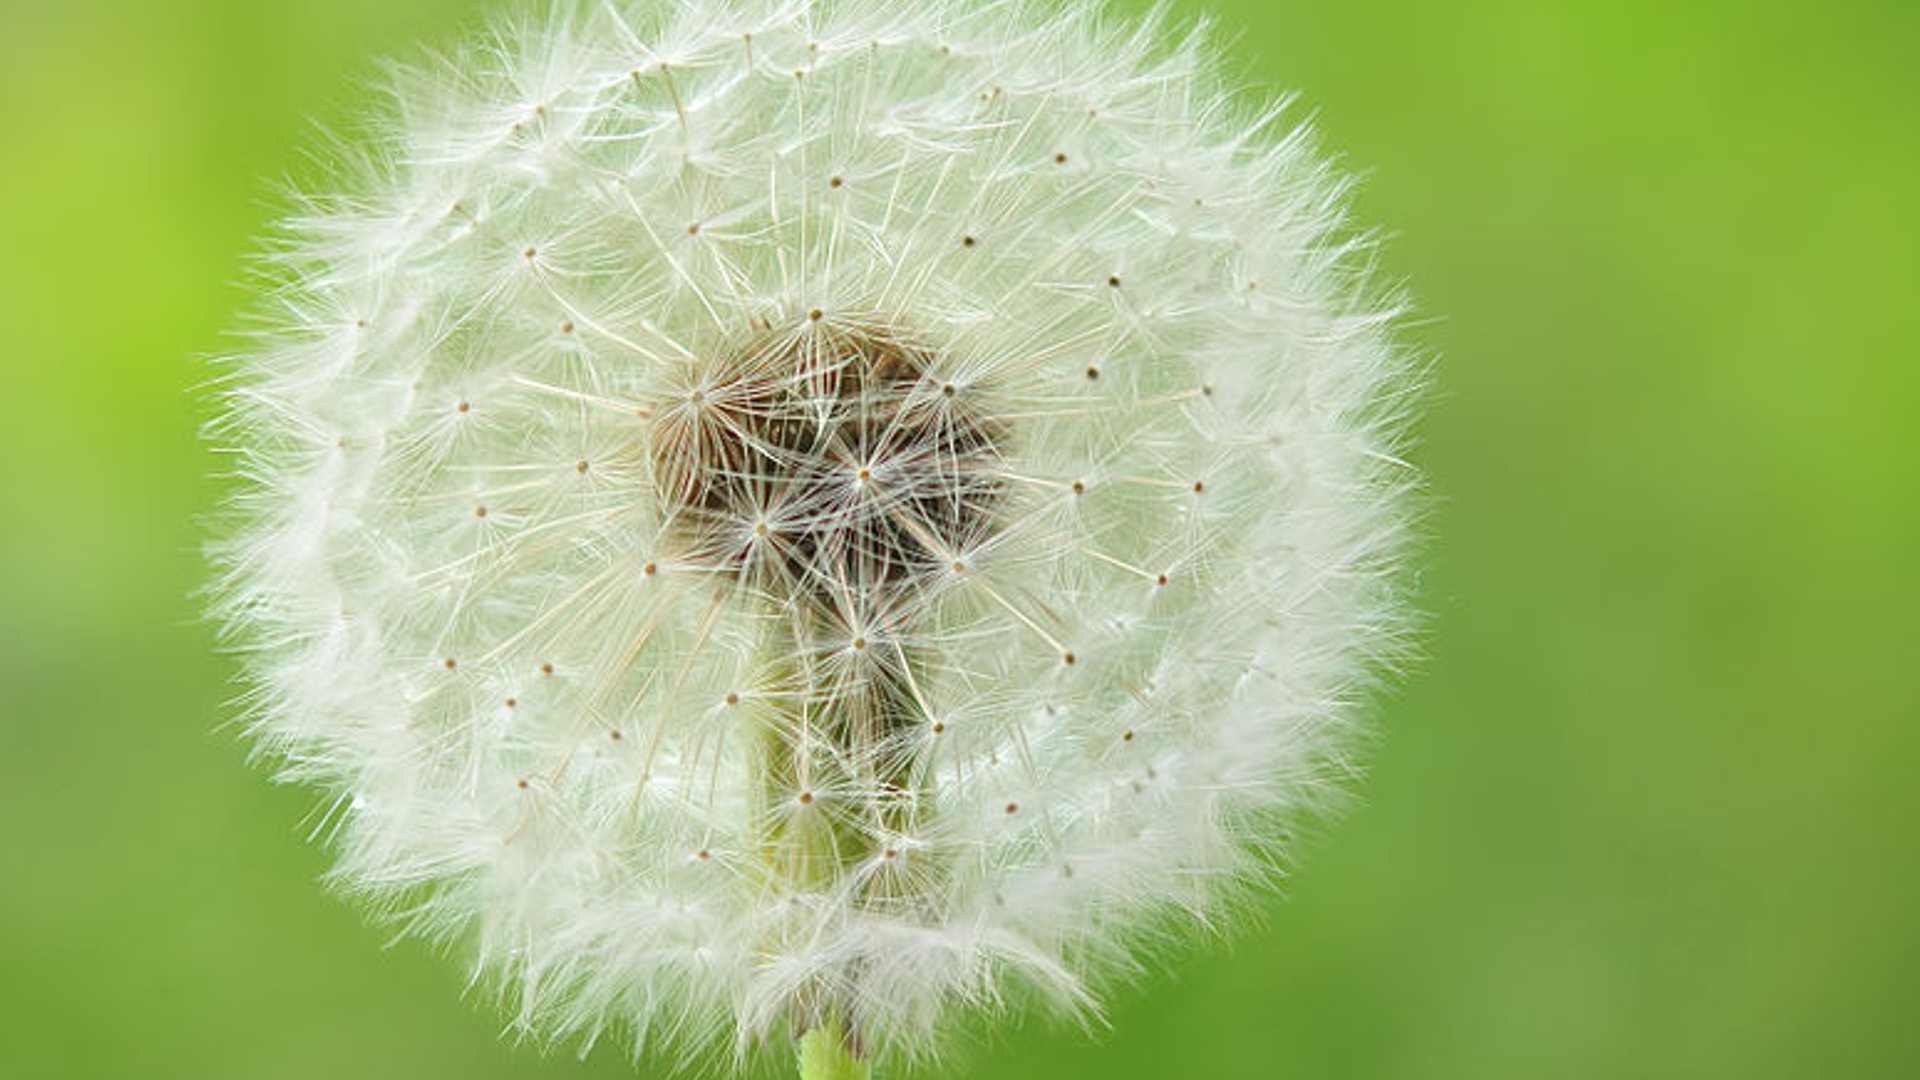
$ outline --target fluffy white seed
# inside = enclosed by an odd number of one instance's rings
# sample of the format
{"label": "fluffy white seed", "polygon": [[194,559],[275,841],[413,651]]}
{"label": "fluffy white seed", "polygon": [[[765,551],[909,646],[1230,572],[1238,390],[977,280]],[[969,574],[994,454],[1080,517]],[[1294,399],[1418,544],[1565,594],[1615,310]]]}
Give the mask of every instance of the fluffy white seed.
{"label": "fluffy white seed", "polygon": [[464,941],[535,1037],[746,1049],[792,1027],[843,1021],[868,1052],[919,1056],[963,1013],[1041,998],[1070,1013],[1095,1009],[1099,977],[1132,970],[1151,939],[1216,915],[1223,899],[1279,862],[1281,825],[1330,804],[1350,766],[1355,700],[1404,629],[1396,569],[1411,473],[1393,452],[1411,387],[1342,216],[1343,186],[1299,132],[1228,101],[1196,44],[1167,49],[1161,24],[1115,31],[1084,10],[918,0],[622,0],[504,29],[488,44],[397,76],[394,111],[331,194],[307,196],[274,245],[263,328],[232,365],[222,439],[244,482],[221,558],[220,613],[247,659],[252,737],[294,779],[328,791],[337,882],[425,936]]}

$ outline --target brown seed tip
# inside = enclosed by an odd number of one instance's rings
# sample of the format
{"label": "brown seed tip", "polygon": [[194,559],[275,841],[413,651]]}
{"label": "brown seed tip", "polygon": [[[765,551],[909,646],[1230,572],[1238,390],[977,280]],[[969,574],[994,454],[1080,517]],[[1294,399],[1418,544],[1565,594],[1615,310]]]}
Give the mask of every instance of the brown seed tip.
{"label": "brown seed tip", "polygon": [[550,663],[542,663],[539,668],[540,674],[544,676],[551,676],[554,672],[554,666]]}
{"label": "brown seed tip", "polygon": [[1077,656],[1073,651],[1068,651],[1063,654],[1062,659],[1065,665],[1071,666],[1077,664]]}
{"label": "brown seed tip", "polygon": [[1053,159],[1056,164],[1064,164],[1067,160],[1067,155],[1063,152],[1059,152],[1054,155]]}
{"label": "brown seed tip", "polygon": [[800,804],[805,805],[809,804],[813,801],[814,797],[813,793],[809,791],[803,791],[798,794],[797,799]]}
{"label": "brown seed tip", "polygon": [[725,695],[724,701],[727,706],[736,706],[740,703],[740,698],[738,694],[734,692],[730,692]]}
{"label": "brown seed tip", "polygon": [[844,181],[841,176],[835,175],[829,179],[829,186],[836,189],[843,186]]}
{"label": "brown seed tip", "polygon": [[818,322],[824,318],[824,312],[818,308],[809,310],[808,317],[810,321]]}
{"label": "brown seed tip", "polygon": [[1017,813],[1019,809],[1017,802],[1010,802],[1006,804],[1005,813],[1011,815]]}

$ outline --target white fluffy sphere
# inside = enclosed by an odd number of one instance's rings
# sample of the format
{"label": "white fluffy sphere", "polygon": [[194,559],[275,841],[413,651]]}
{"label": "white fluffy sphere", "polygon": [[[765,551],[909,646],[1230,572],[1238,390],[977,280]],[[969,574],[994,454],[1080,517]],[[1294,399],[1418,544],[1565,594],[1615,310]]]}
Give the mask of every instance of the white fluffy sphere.
{"label": "white fluffy sphere", "polygon": [[1282,859],[1281,827],[1327,803],[1349,771],[1356,695],[1401,639],[1398,557],[1411,475],[1392,450],[1411,387],[1342,215],[1343,186],[1300,134],[1228,101],[1198,46],[1164,47],[1165,26],[1113,30],[1082,8],[887,0],[625,0],[568,7],[394,80],[396,105],[335,183],[284,222],[260,329],[232,364],[222,438],[245,479],[222,560],[221,614],[247,661],[251,734],[290,777],[327,791],[339,883],[422,934],[464,943],[534,1036],[747,1046],[786,1030],[842,1025],[861,1052],[921,1054],[954,1017],[1038,998],[1086,1011],[1102,974],[1128,971],[1145,939],[1199,919]]}

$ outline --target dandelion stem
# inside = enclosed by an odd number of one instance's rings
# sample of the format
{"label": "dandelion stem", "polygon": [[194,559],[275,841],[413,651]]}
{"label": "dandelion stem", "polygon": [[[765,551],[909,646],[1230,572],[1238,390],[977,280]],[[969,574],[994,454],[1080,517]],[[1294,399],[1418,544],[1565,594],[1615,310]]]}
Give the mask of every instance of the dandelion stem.
{"label": "dandelion stem", "polygon": [[840,1022],[831,1018],[804,1034],[799,1044],[799,1070],[801,1080],[871,1080],[870,1063],[857,1056],[847,1045]]}

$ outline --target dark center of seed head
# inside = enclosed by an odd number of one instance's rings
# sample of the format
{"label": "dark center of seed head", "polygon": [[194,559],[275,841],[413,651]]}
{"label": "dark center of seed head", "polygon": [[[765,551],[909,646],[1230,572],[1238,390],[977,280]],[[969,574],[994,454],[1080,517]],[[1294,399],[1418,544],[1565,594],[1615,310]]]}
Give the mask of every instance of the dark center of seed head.
{"label": "dark center of seed head", "polygon": [[649,441],[657,488],[664,502],[671,538],[687,559],[734,576],[775,598],[843,611],[849,598],[868,611],[935,579],[993,531],[1002,486],[996,476],[998,428],[976,405],[980,394],[953,395],[937,350],[884,323],[811,318],[743,341],[696,372],[694,388],[654,410]]}

